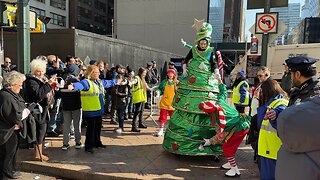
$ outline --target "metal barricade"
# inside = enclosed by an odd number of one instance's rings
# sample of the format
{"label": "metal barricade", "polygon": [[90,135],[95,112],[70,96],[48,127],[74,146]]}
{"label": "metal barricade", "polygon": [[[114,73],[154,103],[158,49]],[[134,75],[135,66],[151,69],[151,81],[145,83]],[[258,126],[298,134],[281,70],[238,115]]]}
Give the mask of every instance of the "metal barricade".
{"label": "metal barricade", "polygon": [[151,91],[151,97],[150,101],[151,105],[150,112],[144,120],[146,121],[146,120],[150,118],[154,123],[158,126],[157,120],[155,120],[154,115],[160,115],[160,111],[159,106],[161,99],[161,97],[159,91]]}

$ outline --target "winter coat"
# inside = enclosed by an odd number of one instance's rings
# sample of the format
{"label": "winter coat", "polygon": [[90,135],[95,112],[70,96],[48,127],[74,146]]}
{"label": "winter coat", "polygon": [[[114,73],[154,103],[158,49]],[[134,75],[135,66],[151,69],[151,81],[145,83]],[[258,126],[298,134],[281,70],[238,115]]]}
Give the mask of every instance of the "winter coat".
{"label": "winter coat", "polygon": [[[65,111],[72,111],[76,110],[81,109],[81,105],[80,92],[78,91],[70,91],[66,89],[61,89],[61,95],[62,105],[62,109]],[[78,78],[71,74],[67,74],[65,77],[66,84],[68,85],[75,82],[79,82]]]}
{"label": "winter coat", "polygon": [[[101,109],[96,111],[83,111],[83,116],[86,117],[93,117],[102,116],[104,112],[104,95],[100,88],[99,89],[99,98]],[[90,89],[90,85],[87,79],[83,80],[82,81],[73,83],[75,92],[76,91],[87,91]],[[119,81],[115,79],[113,80],[97,80],[93,81],[99,86],[100,83],[104,88],[107,88],[115,86],[118,82]]]}
{"label": "winter coat", "polygon": [[42,108],[42,111],[41,116],[35,116],[37,122],[41,124],[45,123],[46,121],[47,113],[49,108],[49,104],[52,99],[53,93],[52,95],[53,91],[51,86],[49,83],[42,81],[34,76],[35,75],[27,74],[26,77],[27,77],[25,83],[24,81],[24,85],[23,92],[22,93],[24,98],[27,103],[39,103]]}
{"label": "winter coat", "polygon": [[5,88],[0,91],[0,145],[1,145],[7,142],[14,132],[14,130],[15,124],[22,125],[22,112],[26,107],[25,103],[23,99],[20,95],[15,93],[9,89]]}
{"label": "winter coat", "polygon": [[128,94],[128,89],[127,84],[123,85],[118,85],[114,86],[115,91],[116,105],[116,109],[118,110],[122,109],[125,110],[126,105],[126,101]]}
{"label": "winter coat", "polygon": [[282,180],[283,179],[306,180],[320,180],[320,135],[319,131],[320,123],[319,119],[320,115],[320,96],[306,99],[303,103],[292,106],[283,111],[278,118],[278,135],[282,141],[283,144],[278,153],[278,158],[276,168],[276,179]]}
{"label": "winter coat", "polygon": [[320,96],[320,80],[314,77],[315,78],[312,78],[303,83],[298,87],[293,88],[291,92],[290,97],[289,106],[297,103],[302,102],[306,99],[313,96]]}

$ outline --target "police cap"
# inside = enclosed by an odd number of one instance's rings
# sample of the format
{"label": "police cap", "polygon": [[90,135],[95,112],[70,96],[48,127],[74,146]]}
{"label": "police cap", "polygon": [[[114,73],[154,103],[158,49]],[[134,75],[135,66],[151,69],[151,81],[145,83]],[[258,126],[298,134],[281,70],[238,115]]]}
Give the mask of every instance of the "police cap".
{"label": "police cap", "polygon": [[287,65],[290,70],[300,70],[305,69],[311,66],[319,60],[320,59],[310,58],[312,57],[300,56],[296,56],[298,57],[293,57],[288,59],[285,61]]}

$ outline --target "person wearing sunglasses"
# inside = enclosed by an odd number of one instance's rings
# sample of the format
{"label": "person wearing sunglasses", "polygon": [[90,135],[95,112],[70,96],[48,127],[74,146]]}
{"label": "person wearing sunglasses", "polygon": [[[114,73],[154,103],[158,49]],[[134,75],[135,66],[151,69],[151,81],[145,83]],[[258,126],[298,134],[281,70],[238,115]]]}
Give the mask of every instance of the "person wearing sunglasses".
{"label": "person wearing sunglasses", "polygon": [[16,70],[17,66],[16,65],[12,65],[12,62],[10,58],[9,57],[5,57],[4,62],[4,64],[2,66],[2,76],[5,76],[10,72],[14,70]]}

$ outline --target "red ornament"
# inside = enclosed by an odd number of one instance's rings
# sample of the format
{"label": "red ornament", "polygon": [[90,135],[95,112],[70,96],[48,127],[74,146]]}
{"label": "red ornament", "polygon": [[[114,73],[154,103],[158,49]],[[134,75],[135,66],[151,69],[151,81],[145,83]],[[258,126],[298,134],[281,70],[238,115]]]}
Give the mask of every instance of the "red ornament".
{"label": "red ornament", "polygon": [[202,103],[199,103],[198,107],[201,111],[202,110],[204,109],[204,102],[200,102]]}
{"label": "red ornament", "polygon": [[190,83],[194,83],[196,81],[196,77],[195,76],[191,76],[189,79],[189,80]]}
{"label": "red ornament", "polygon": [[177,104],[180,100],[180,96],[178,96],[175,100],[175,101]]}
{"label": "red ornament", "polygon": [[174,150],[178,150],[179,146],[178,146],[177,142],[174,142],[172,145],[172,149]]}

